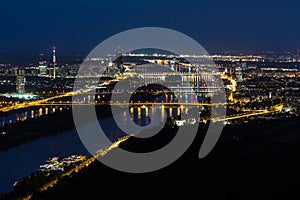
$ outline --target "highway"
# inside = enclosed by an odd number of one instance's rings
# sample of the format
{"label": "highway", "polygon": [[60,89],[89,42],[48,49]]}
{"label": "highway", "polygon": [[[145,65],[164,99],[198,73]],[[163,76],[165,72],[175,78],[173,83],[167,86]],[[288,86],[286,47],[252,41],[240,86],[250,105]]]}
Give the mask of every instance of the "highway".
{"label": "highway", "polygon": [[276,112],[280,112],[283,107],[283,104],[277,104],[279,105],[274,105],[270,110],[264,109],[266,110],[252,110],[247,113],[239,114],[230,116],[226,116],[226,117],[221,119],[219,118],[215,118],[210,120],[213,122],[224,121],[228,121],[236,119],[247,118],[253,116],[268,114]]}
{"label": "highway", "polygon": [[74,92],[69,92],[64,94],[51,97],[39,100],[30,102],[26,102],[17,104],[11,106],[0,108],[0,111],[3,112],[8,112],[12,110],[15,110],[25,108],[36,106],[38,106],[49,101],[57,99],[74,95]]}
{"label": "highway", "polygon": [[208,107],[215,106],[223,106],[228,104],[226,103],[217,103],[213,104],[209,103],[189,102],[132,102],[128,103],[124,102],[92,102],[88,103],[82,102],[84,103],[78,102],[43,102],[45,103],[41,103],[38,105],[36,106],[41,106],[45,105],[50,106],[62,106],[66,105],[81,106],[87,106],[106,105],[116,106],[125,107],[144,106],[156,106],[154,105],[163,106],[161,105],[168,106],[175,106],[173,107],[180,106],[210,106]]}
{"label": "highway", "polygon": [[[69,97],[80,94],[85,94],[90,92],[96,88],[97,87],[89,87],[91,88],[81,89],[77,91],[69,92],[62,94],[47,98],[29,102],[25,102],[17,104],[10,106],[0,108],[0,112],[8,112],[14,110],[15,110],[32,107],[36,106],[40,106],[44,104],[48,105],[46,104],[56,99],[64,98],[65,97]],[[113,81],[115,81],[116,80],[112,80],[110,81],[108,81],[101,84],[98,86],[104,86],[109,84]]]}

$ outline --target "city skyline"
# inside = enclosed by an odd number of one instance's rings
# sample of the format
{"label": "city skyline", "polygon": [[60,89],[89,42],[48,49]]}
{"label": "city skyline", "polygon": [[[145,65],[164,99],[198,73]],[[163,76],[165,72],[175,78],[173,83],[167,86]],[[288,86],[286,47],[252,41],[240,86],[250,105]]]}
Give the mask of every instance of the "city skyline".
{"label": "city skyline", "polygon": [[11,199],[127,199],[134,196],[144,199],[264,199],[274,198],[289,199],[299,194],[298,185],[300,161],[299,157],[300,101],[300,33],[298,8],[300,1],[292,0],[243,1],[233,0],[142,1],[56,0],[47,1],[29,0],[3,0],[0,4],[1,9],[0,66],[0,158],[2,162],[0,173],[0,200]]}

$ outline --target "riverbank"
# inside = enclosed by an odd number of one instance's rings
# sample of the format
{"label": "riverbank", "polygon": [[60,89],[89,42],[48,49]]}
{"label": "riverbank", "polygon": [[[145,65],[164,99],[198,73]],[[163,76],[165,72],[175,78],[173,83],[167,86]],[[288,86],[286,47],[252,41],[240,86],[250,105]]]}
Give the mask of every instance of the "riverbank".
{"label": "riverbank", "polygon": [[[220,139],[213,151],[204,159],[198,159],[198,152],[204,136],[205,126],[201,127],[196,139],[186,153],[174,163],[161,170],[144,174],[132,174],[120,172],[109,168],[98,162],[93,162],[89,167],[82,170],[70,177],[63,178],[52,188],[46,191],[33,193],[32,199],[85,199],[112,198],[153,199],[263,199],[282,198],[286,199],[299,197],[298,187],[300,160],[300,152],[298,147],[300,143],[300,137],[297,133],[300,127],[299,117],[278,121],[272,121],[261,123],[255,122],[238,126],[226,126]],[[176,128],[165,127],[160,134],[147,141],[139,139],[132,138],[120,144],[121,148],[139,152],[161,148],[162,143],[167,143],[176,133]]]}
{"label": "riverbank", "polygon": [[[0,133],[6,133],[1,135],[0,136],[0,151],[6,150],[13,147],[35,140],[39,138],[45,137],[61,133],[65,131],[70,130],[75,128],[71,109],[69,110],[64,110],[48,115],[46,115],[36,119],[28,119],[22,122],[19,122],[15,124],[5,126],[0,128]],[[99,118],[105,118],[111,116],[110,106],[99,106],[99,112],[96,113]]]}

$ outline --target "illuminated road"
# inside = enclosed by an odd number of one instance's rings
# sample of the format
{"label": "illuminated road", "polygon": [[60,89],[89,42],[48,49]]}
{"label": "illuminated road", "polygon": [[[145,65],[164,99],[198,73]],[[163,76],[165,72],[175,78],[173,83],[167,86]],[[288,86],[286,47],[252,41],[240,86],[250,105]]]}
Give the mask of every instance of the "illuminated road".
{"label": "illuminated road", "polygon": [[[40,192],[45,191],[54,186],[59,182],[59,180],[63,179],[63,178],[72,176],[74,173],[78,173],[81,170],[87,167],[101,156],[105,156],[108,152],[114,148],[118,147],[120,144],[130,138],[130,136],[126,136],[126,137],[121,138],[117,141],[112,144],[109,148],[103,150],[101,149],[97,151],[93,157],[87,159],[83,162],[66,171],[63,172],[57,177],[53,180],[44,184],[38,188],[36,190]],[[27,196],[22,198],[23,199],[31,199],[33,195],[34,194],[28,194]]]}
{"label": "illuminated road", "polygon": [[[56,101],[65,97],[69,97],[80,94],[87,94],[92,91],[95,91],[96,88],[105,86],[109,85],[113,82],[118,81],[115,79],[103,83],[98,86],[94,86],[86,89],[82,89],[75,92],[70,92],[63,94],[31,102],[26,102],[6,107],[0,108],[0,112],[8,112],[14,110],[22,109],[31,107],[42,106],[86,106],[107,105],[125,107],[132,107],[136,106],[147,107],[153,106],[180,107],[204,106],[212,107],[213,106],[226,106],[234,104],[232,103],[210,103],[188,102],[128,102],[115,102],[109,101],[95,102],[66,102]],[[273,110],[254,110],[249,112],[245,114],[245,113],[233,116],[228,116],[222,119],[218,118],[210,120],[213,122],[220,121],[225,121],[249,117],[258,115],[262,115],[274,112],[274,108]],[[229,100],[233,101],[232,94],[235,90],[235,83],[232,83],[232,88],[231,97]],[[233,80],[231,78],[225,75],[222,75],[221,78],[224,79]],[[117,94],[121,92],[118,91],[113,91]],[[282,108],[282,106],[279,107]]]}
{"label": "illuminated road", "polygon": [[187,102],[133,102],[129,103],[123,102],[103,102],[95,103],[97,102],[92,103],[88,103],[72,102],[47,102],[39,104],[39,106],[43,105],[52,106],[62,106],[66,105],[83,106],[87,106],[104,105],[121,106],[152,106],[156,105],[160,106],[164,105],[165,106],[220,106],[227,105],[227,103],[217,103],[213,104],[209,103]]}
{"label": "illuminated road", "polygon": [[79,94],[82,92],[70,92],[65,94],[52,97],[44,99],[31,102],[27,102],[7,107],[0,108],[1,113],[2,112],[9,112],[9,111],[38,106],[88,106],[103,105],[122,106],[120,107],[131,106],[152,106],[156,105],[175,106],[210,106],[208,107],[214,106],[218,106],[227,105],[227,103],[219,103],[213,104],[209,103],[187,102],[134,102],[130,103],[122,102],[103,102],[95,103],[97,102],[92,103],[70,102],[56,102],[51,100],[54,100]]}
{"label": "illuminated road", "polygon": [[13,110],[21,109],[35,106],[39,106],[43,104],[43,103],[47,103],[49,101],[61,98],[66,97],[72,96],[81,93],[79,92],[69,92],[64,94],[51,97],[39,100],[30,102],[26,102],[18,104],[11,106],[0,108],[0,111],[3,112],[7,112]]}
{"label": "illuminated road", "polygon": [[253,116],[262,115],[266,114],[271,113],[271,111],[265,110],[261,110],[255,111],[255,110],[249,113],[236,115],[232,116],[228,116],[224,118],[220,119],[221,118],[217,118],[211,119],[212,122],[223,121],[228,121],[236,119],[247,118]]}
{"label": "illuminated road", "polygon": [[[213,104],[209,103],[189,102],[133,102],[129,103],[123,102],[102,102],[98,103],[94,102],[92,103],[70,102],[49,102],[49,101],[64,97],[75,95],[81,92],[71,92],[65,94],[36,101],[28,103],[24,103],[13,106],[0,109],[0,111],[5,112],[12,110],[36,106],[86,106],[107,105],[125,107],[149,107],[154,106],[177,107],[182,107],[205,106],[211,107],[214,106],[218,107],[219,106],[224,106],[232,104],[230,103],[217,103]],[[252,110],[246,113],[236,115],[232,116],[228,116],[222,119],[218,118],[211,119],[212,122],[223,121],[227,121],[236,119],[247,118],[253,116],[262,115],[275,112],[281,110],[283,106],[281,104],[273,106],[273,109],[269,110]]]}
{"label": "illuminated road", "polygon": [[[92,88],[83,89],[73,92],[68,92],[64,94],[59,95],[47,98],[34,101],[30,102],[26,102],[17,104],[10,106],[0,108],[0,112],[8,112],[14,110],[15,110],[32,107],[36,106],[40,106],[56,99],[65,98],[63,97],[68,97],[80,94],[84,94],[89,92],[95,89],[97,87],[90,87]],[[100,84],[100,86],[105,86],[116,80],[112,80],[104,83]]]}
{"label": "illuminated road", "polygon": [[72,92],[68,92],[70,93],[64,93],[66,94],[56,96],[43,99],[35,101],[30,102],[26,102],[18,104],[11,106],[0,108],[0,111],[3,112],[8,112],[8,111],[20,109],[29,107],[38,106],[42,104],[43,103],[47,103],[45,102],[50,101],[55,99],[71,96],[75,94]]}
{"label": "illuminated road", "polygon": [[230,121],[230,120],[246,118],[253,116],[268,114],[276,112],[280,112],[282,110],[283,106],[283,104],[277,104],[279,105],[275,105],[269,110],[253,110],[247,113],[239,114],[231,116],[226,116],[226,117],[221,119],[219,118],[211,119],[212,122],[223,121]]}
{"label": "illuminated road", "polygon": [[[105,156],[108,152],[114,148],[118,147],[121,143],[129,139],[132,136],[127,136],[120,139],[114,143],[108,148],[103,150],[101,149],[96,152],[94,156],[90,158],[68,170],[64,172],[59,176],[53,180],[47,183],[46,183],[37,189],[39,192],[45,191],[54,186],[59,182],[62,178],[72,176],[72,174],[76,173],[81,170],[87,167],[92,163],[98,158],[101,156]],[[258,115],[261,115],[280,111],[281,110],[283,106],[284,105],[280,104],[274,106],[269,110],[259,110],[255,111],[245,114],[227,117],[223,119],[219,119],[212,120],[213,122],[220,121],[225,121],[229,120],[236,119]],[[29,199],[34,195],[32,194],[28,194],[28,196],[21,198],[24,199]]]}

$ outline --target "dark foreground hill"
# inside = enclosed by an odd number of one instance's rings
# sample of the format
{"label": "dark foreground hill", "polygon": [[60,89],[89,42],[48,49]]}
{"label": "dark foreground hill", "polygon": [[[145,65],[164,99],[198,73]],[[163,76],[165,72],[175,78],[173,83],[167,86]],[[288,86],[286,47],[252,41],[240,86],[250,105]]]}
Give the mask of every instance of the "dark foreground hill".
{"label": "dark foreground hill", "polygon": [[[133,174],[121,172],[111,169],[97,162],[70,177],[63,179],[54,187],[41,193],[35,193],[32,199],[147,199],[226,199],[232,200],[237,199],[299,199],[300,161],[300,122],[298,118],[273,122],[255,123],[231,127],[227,126],[224,130],[221,138],[212,152],[206,158],[202,159],[197,158],[203,135],[202,130],[206,127],[202,127],[195,141],[186,153],[177,161],[165,168],[154,172],[142,174]],[[121,144],[122,148],[134,151],[142,151],[152,149],[156,146],[160,147],[162,142],[168,142],[174,136],[176,129],[166,127],[157,137],[143,141],[132,138]]]}

